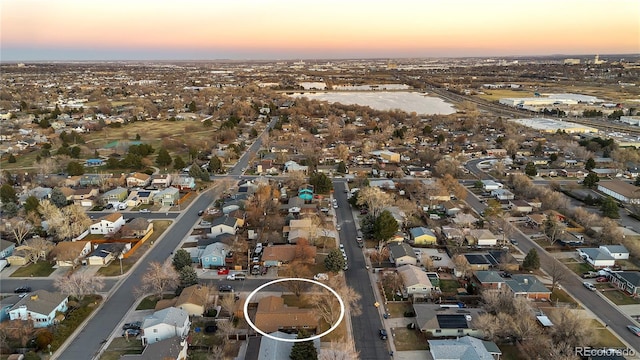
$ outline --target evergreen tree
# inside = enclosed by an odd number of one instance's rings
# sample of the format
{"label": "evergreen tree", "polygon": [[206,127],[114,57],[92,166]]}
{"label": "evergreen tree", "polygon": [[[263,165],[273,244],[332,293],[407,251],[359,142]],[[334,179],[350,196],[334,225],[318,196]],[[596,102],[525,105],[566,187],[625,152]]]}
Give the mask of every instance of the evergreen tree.
{"label": "evergreen tree", "polygon": [[583,181],[583,185],[586,187],[591,188],[595,187],[596,185],[600,180],[596,173],[591,172],[587,174]]}
{"label": "evergreen tree", "polygon": [[14,155],[13,154],[9,154],[8,161],[10,163],[16,163],[17,160],[16,159]]}
{"label": "evergreen tree", "polygon": [[214,173],[219,172],[222,168],[222,162],[217,156],[213,156],[210,160],[209,168],[210,172]]}
{"label": "evergreen tree", "polygon": [[40,204],[38,199],[34,196],[29,196],[26,200],[24,206],[24,208],[27,213],[36,212],[37,212]]}
{"label": "evergreen tree", "polygon": [[18,214],[19,209],[16,203],[11,202],[9,203],[3,203],[1,207],[3,214],[7,219],[14,217]]}
{"label": "evergreen tree", "polygon": [[535,248],[532,248],[527,254],[523,262],[523,268],[526,270],[534,270],[539,268],[540,266],[540,259],[538,254]]}
{"label": "evergreen tree", "polygon": [[176,170],[182,170],[186,165],[184,161],[181,157],[176,155],[173,160],[174,168]]}
{"label": "evergreen tree", "polygon": [[68,201],[66,197],[63,193],[61,189],[59,187],[55,187],[52,191],[50,200],[52,204],[54,204],[56,207],[61,208],[67,205]]}
{"label": "evergreen tree", "polygon": [[617,219],[620,218],[619,212],[619,208],[617,203],[616,200],[611,197],[607,197],[602,200],[600,210],[602,211],[602,215],[609,218],[613,219]]}
{"label": "evergreen tree", "polygon": [[585,169],[588,171],[590,171],[595,168],[596,164],[594,159],[590,157],[586,162],[585,165]]}
{"label": "evergreen tree", "polygon": [[534,163],[532,162],[530,162],[526,164],[525,169],[525,174],[529,176],[536,176],[538,172],[536,167]]}
{"label": "evergreen tree", "polygon": [[337,170],[335,170],[339,173],[345,174],[347,172],[345,163],[343,162],[345,161],[342,161],[338,163]]}
{"label": "evergreen tree", "polygon": [[70,156],[77,159],[80,157],[81,151],[80,147],[76,146],[74,146],[70,148]]}
{"label": "evergreen tree", "polygon": [[4,204],[17,202],[17,197],[15,189],[11,185],[4,183],[0,188],[0,201]]}
{"label": "evergreen tree", "polygon": [[76,161],[72,161],[68,163],[67,168],[67,172],[69,176],[74,176],[83,175],[85,171],[84,166]]}
{"label": "evergreen tree", "polygon": [[[313,341],[304,341],[302,342],[296,342],[291,349],[290,358],[292,360],[318,360],[318,353]],[[300,339],[309,338],[305,331],[300,331],[297,338]]]}
{"label": "evergreen tree", "polygon": [[160,166],[167,166],[171,164],[172,160],[172,159],[168,152],[165,148],[161,148],[158,153],[158,155],[156,159],[156,164]]}
{"label": "evergreen tree", "polygon": [[338,272],[344,268],[345,264],[345,260],[341,252],[337,249],[332,249],[329,253],[325,258],[324,263],[325,268],[329,271],[334,272]]}
{"label": "evergreen tree", "polygon": [[322,173],[318,173],[316,172],[311,175],[309,179],[309,183],[314,186],[314,192],[320,194],[328,194],[333,187],[330,177],[329,179],[326,174]]}
{"label": "evergreen tree", "polygon": [[178,271],[187,266],[191,266],[192,264],[191,256],[189,252],[183,249],[180,249],[175,252],[172,262],[172,263],[177,272]]}
{"label": "evergreen tree", "polygon": [[178,271],[180,284],[179,285],[180,288],[183,289],[190,286],[198,284],[198,277],[195,269],[191,266],[186,266]]}
{"label": "evergreen tree", "polygon": [[640,186],[640,175],[639,175],[635,178],[634,185],[636,186]]}
{"label": "evergreen tree", "polygon": [[373,227],[373,231],[374,237],[378,240],[386,241],[392,237],[398,230],[398,223],[396,220],[388,210],[384,210],[378,217],[375,221]]}

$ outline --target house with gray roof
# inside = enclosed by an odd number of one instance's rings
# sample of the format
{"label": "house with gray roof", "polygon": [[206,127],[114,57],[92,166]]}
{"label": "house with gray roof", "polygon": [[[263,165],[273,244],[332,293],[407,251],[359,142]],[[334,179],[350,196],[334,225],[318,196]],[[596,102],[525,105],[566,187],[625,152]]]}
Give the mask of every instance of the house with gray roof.
{"label": "house with gray roof", "polygon": [[614,271],[610,273],[610,278],[609,276],[610,283],[631,296],[636,297],[640,295],[640,272],[636,271]]}
{"label": "house with gray roof", "polygon": [[610,267],[615,265],[615,258],[605,250],[601,248],[578,248],[577,251],[580,257],[588,263],[595,268],[599,268]]}
{"label": "house with gray roof", "polygon": [[408,295],[414,298],[423,298],[430,297],[433,289],[431,281],[425,272],[419,267],[412,265],[401,265],[397,270],[403,281],[404,289]]}
{"label": "house with gray roof", "polygon": [[229,234],[234,234],[235,236],[238,226],[238,221],[236,218],[228,216],[222,216],[212,220],[211,231],[211,235],[216,236],[224,233]]}
{"label": "house with gray roof", "polygon": [[477,317],[482,310],[481,308],[467,308],[463,309],[457,308],[444,308],[439,305],[430,303],[414,303],[413,306],[416,316],[415,321],[416,327],[425,333],[434,337],[450,337],[470,335],[473,336],[482,336],[482,331],[473,327],[472,322],[474,317]]}
{"label": "house with gray roof", "polygon": [[417,258],[411,246],[405,243],[395,243],[388,245],[390,256],[390,261],[394,263],[396,267],[407,264],[416,265],[417,263]]}
{"label": "house with gray roof", "polygon": [[624,260],[629,258],[629,252],[627,248],[623,245],[602,245],[598,247],[603,250],[613,257],[614,259],[619,260]]}
{"label": "house with gray roof", "polygon": [[68,308],[68,296],[55,292],[49,292],[45,290],[36,290],[21,299],[9,309],[9,317],[11,321],[16,319],[25,320],[31,319],[35,328],[41,328],[50,326],[60,319],[57,319],[57,312],[65,313]]}
{"label": "house with gray roof", "polygon": [[3,239],[0,239],[0,259],[4,259],[11,255],[15,249],[16,245],[14,242]]}
{"label": "house with gray roof", "polygon": [[186,338],[189,331],[191,323],[189,319],[189,314],[184,310],[173,307],[169,307],[155,312],[151,315],[145,317],[141,327],[142,331],[142,341],[143,345],[151,344],[174,337]]}
{"label": "house with gray roof", "polygon": [[514,274],[509,278],[505,278],[505,283],[514,295],[515,296],[523,296],[529,299],[539,300],[542,299],[550,300],[551,291],[534,275],[522,274]]}
{"label": "house with gray roof", "polygon": [[465,360],[494,360],[500,358],[501,352],[497,345],[493,342],[485,341],[469,336],[465,336],[456,339],[438,340],[428,340],[430,352],[433,360],[448,360],[452,359]]}
{"label": "house with gray roof", "polygon": [[[276,340],[264,336],[260,337],[250,337],[247,349],[245,360],[274,360],[289,359],[294,343]],[[287,339],[296,339],[298,335],[277,331],[268,334],[278,338]],[[320,339],[314,339],[313,343],[318,353],[320,353]]]}

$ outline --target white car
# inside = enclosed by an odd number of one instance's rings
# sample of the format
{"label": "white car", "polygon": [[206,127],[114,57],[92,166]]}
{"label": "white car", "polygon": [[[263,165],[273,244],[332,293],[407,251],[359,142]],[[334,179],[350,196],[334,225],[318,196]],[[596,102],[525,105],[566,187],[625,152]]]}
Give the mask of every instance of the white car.
{"label": "white car", "polygon": [[314,275],[313,279],[317,281],[324,281],[328,280],[329,277],[328,276],[326,273],[319,273],[315,275]]}
{"label": "white car", "polygon": [[242,273],[234,273],[236,274],[231,274],[227,275],[226,279],[229,280],[244,280],[246,279],[246,275]]}
{"label": "white car", "polygon": [[341,230],[341,225],[336,225],[336,230],[339,231]]}
{"label": "white car", "polygon": [[339,247],[344,253],[344,246],[341,242],[339,245]]}
{"label": "white car", "polygon": [[148,213],[152,212],[148,209],[142,209],[138,211],[141,213]]}

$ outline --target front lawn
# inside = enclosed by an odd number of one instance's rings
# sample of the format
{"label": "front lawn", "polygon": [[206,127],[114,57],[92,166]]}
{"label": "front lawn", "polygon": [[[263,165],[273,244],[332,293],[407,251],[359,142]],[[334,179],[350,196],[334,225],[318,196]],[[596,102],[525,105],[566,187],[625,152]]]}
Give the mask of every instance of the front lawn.
{"label": "front lawn", "polygon": [[130,338],[128,340],[123,337],[119,337],[113,339],[103,354],[100,358],[100,360],[119,360],[122,355],[131,354],[141,354],[143,350],[142,342],[139,338],[135,339]]}
{"label": "front lawn", "polygon": [[394,302],[396,303],[391,303],[387,304],[388,311],[392,318],[399,318],[404,317],[405,312],[413,312],[413,308],[410,302]]}
{"label": "front lawn", "polygon": [[31,263],[21,267],[12,273],[9,277],[47,277],[55,271],[53,264],[46,261],[41,261],[36,263]]}
{"label": "front lawn", "polygon": [[627,294],[615,288],[610,285],[606,284],[601,292],[601,293],[615,304],[618,305],[633,305],[640,304],[640,302]]}
{"label": "front lawn", "polygon": [[588,264],[584,262],[578,260],[574,258],[570,258],[568,259],[563,259],[562,261],[570,270],[579,275],[581,275],[586,272],[593,271],[595,270]]}
{"label": "front lawn", "polygon": [[[137,307],[136,310],[150,310],[155,309],[155,307],[159,299],[158,300],[154,294],[143,299]],[[173,294],[164,294],[162,299],[171,299],[175,297],[175,295]]]}
{"label": "front lawn", "polygon": [[443,293],[447,293],[447,292],[456,294],[457,290],[460,286],[459,282],[456,280],[446,280],[440,279],[439,284],[440,284],[440,288]]}
{"label": "front lawn", "polygon": [[551,296],[551,300],[554,304],[561,303],[566,303],[571,304],[575,307],[577,307],[578,303],[568,294],[563,290],[559,289],[556,287],[552,293]]}
{"label": "front lawn", "polygon": [[592,323],[594,329],[594,333],[592,339],[594,342],[590,345],[597,348],[624,348],[625,346],[609,329],[604,327],[598,320],[592,319],[591,323]]}
{"label": "front lawn", "polygon": [[423,333],[417,330],[412,330],[402,327],[397,328],[392,328],[391,331],[393,335],[393,340],[397,351],[407,351],[424,350],[428,350],[429,348],[427,340]]}

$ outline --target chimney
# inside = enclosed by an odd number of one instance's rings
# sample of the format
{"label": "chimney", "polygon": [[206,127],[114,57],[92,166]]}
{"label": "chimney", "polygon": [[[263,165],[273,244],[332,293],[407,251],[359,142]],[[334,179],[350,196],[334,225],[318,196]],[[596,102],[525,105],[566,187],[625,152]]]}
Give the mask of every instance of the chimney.
{"label": "chimney", "polygon": [[526,278],[524,278],[524,284],[528,284],[528,279]]}

